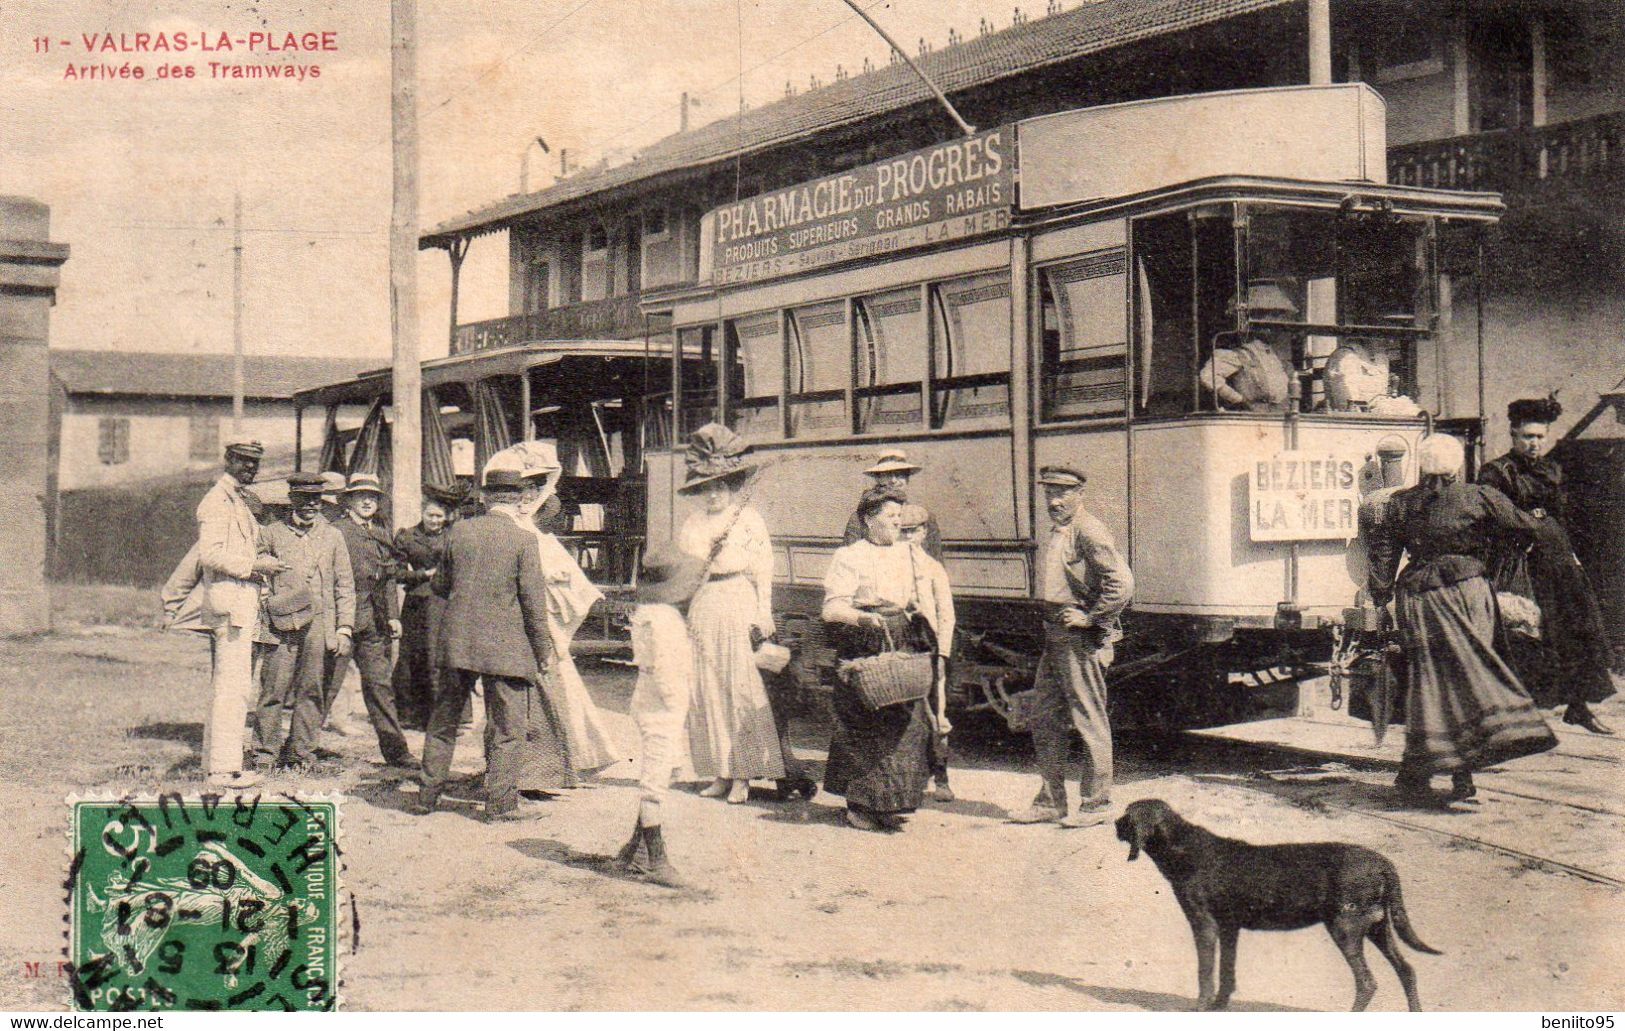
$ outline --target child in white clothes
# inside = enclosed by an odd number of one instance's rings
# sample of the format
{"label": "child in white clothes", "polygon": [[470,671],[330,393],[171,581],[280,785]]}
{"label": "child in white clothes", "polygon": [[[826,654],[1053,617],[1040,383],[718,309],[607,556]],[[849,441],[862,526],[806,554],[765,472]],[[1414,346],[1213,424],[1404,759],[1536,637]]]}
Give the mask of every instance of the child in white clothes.
{"label": "child in white clothes", "polygon": [[662,835],[662,800],[668,795],[674,772],[684,762],[685,726],[692,690],[693,654],[686,623],[678,607],[687,603],[697,589],[704,574],[704,562],[675,551],[647,556],[641,566],[630,631],[638,674],[630,709],[640,737],[640,801],[637,825],[617,858],[627,869],[663,886],[682,887],[683,880],[667,858]]}

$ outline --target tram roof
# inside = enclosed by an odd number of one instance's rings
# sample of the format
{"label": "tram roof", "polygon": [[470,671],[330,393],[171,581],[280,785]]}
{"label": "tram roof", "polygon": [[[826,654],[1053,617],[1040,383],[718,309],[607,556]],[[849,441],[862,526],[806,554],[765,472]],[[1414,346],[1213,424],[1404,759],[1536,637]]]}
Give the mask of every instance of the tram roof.
{"label": "tram roof", "polygon": [[1053,220],[1084,215],[1131,214],[1141,209],[1238,200],[1317,203],[1335,206],[1348,202],[1365,209],[1378,204],[1389,204],[1396,213],[1440,216],[1485,222],[1499,220],[1506,207],[1500,194],[1384,184],[1363,180],[1304,180],[1268,176],[1220,175],[1168,185],[1130,195],[1091,199],[1020,212],[1014,221],[1019,226],[1032,226]]}
{"label": "tram roof", "polygon": [[[437,225],[420,237],[420,248],[445,247],[456,237],[497,232],[524,216],[645,181],[772,149],[826,131],[888,114],[931,99],[931,93],[905,64],[892,64],[661,139],[624,164],[581,171],[543,190],[510,196]],[[942,89],[953,94],[1096,53],[1291,3],[1296,0],[1097,0],[924,55],[918,62]]]}
{"label": "tram roof", "polygon": [[[668,358],[673,350],[668,334],[662,334],[645,341],[616,339],[539,341],[426,360],[421,363],[422,384],[425,388],[501,375],[516,375],[527,369],[557,363],[570,358],[639,359],[646,357]],[[292,396],[296,406],[367,402],[391,390],[392,369],[384,368],[362,373],[355,378],[298,392]],[[696,357],[700,354],[697,345],[684,349]]]}

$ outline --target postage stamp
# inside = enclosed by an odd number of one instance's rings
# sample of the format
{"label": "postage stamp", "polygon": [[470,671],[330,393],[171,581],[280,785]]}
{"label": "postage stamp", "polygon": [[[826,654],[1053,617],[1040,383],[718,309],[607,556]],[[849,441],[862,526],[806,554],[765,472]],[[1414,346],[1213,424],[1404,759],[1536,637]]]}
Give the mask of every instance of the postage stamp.
{"label": "postage stamp", "polygon": [[100,1011],[168,1009],[324,1011],[337,1007],[339,885],[338,798],[174,793],[139,799],[71,800],[67,962],[75,1008]]}

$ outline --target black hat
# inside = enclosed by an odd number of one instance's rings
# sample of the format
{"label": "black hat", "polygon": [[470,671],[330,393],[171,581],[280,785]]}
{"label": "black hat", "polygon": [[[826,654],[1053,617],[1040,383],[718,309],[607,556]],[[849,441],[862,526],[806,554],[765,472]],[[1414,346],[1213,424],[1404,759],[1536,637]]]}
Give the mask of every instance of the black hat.
{"label": "black hat", "polygon": [[1551,424],[1562,414],[1562,407],[1555,397],[1515,400],[1508,405],[1508,421],[1514,428],[1530,423]]}
{"label": "black hat", "polygon": [[323,477],[319,473],[296,472],[290,474],[287,478],[287,486],[290,497],[294,495],[319,496],[323,494],[326,488]]}
{"label": "black hat", "polygon": [[497,468],[486,471],[482,485],[485,490],[506,491],[518,493],[523,490],[525,478],[521,472],[517,470]]}
{"label": "black hat", "polygon": [[891,486],[879,485],[868,489],[861,495],[857,510],[860,519],[866,519],[885,504],[891,502],[902,505],[907,503],[906,496]]}
{"label": "black hat", "polygon": [[423,489],[423,494],[426,499],[447,508],[456,507],[462,500],[464,495],[462,489],[458,487],[451,487],[432,484],[426,484]]}

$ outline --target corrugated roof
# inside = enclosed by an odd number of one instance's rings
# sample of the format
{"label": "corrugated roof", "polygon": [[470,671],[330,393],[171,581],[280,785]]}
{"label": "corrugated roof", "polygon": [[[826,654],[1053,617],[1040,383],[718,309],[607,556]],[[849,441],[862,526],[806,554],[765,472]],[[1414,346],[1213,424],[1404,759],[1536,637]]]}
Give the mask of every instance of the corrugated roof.
{"label": "corrugated roof", "polygon": [[[763,149],[817,132],[903,108],[931,98],[928,90],[906,65],[899,62],[728,118],[657,141],[628,164],[580,172],[542,191],[509,197],[467,215],[444,222],[422,236],[423,243],[480,228],[646,178]],[[1297,0],[1101,0],[970,40],[917,59],[927,74],[949,95],[1058,62],[1292,2]]]}
{"label": "corrugated roof", "polygon": [[[231,397],[233,390],[233,356],[229,354],[196,354],[110,351],[53,348],[49,352],[50,369],[70,394],[134,395],[168,397]],[[249,355],[244,360],[245,397],[263,399],[287,399],[297,391],[350,378],[361,371],[378,367],[383,361],[377,358],[333,359]]]}

